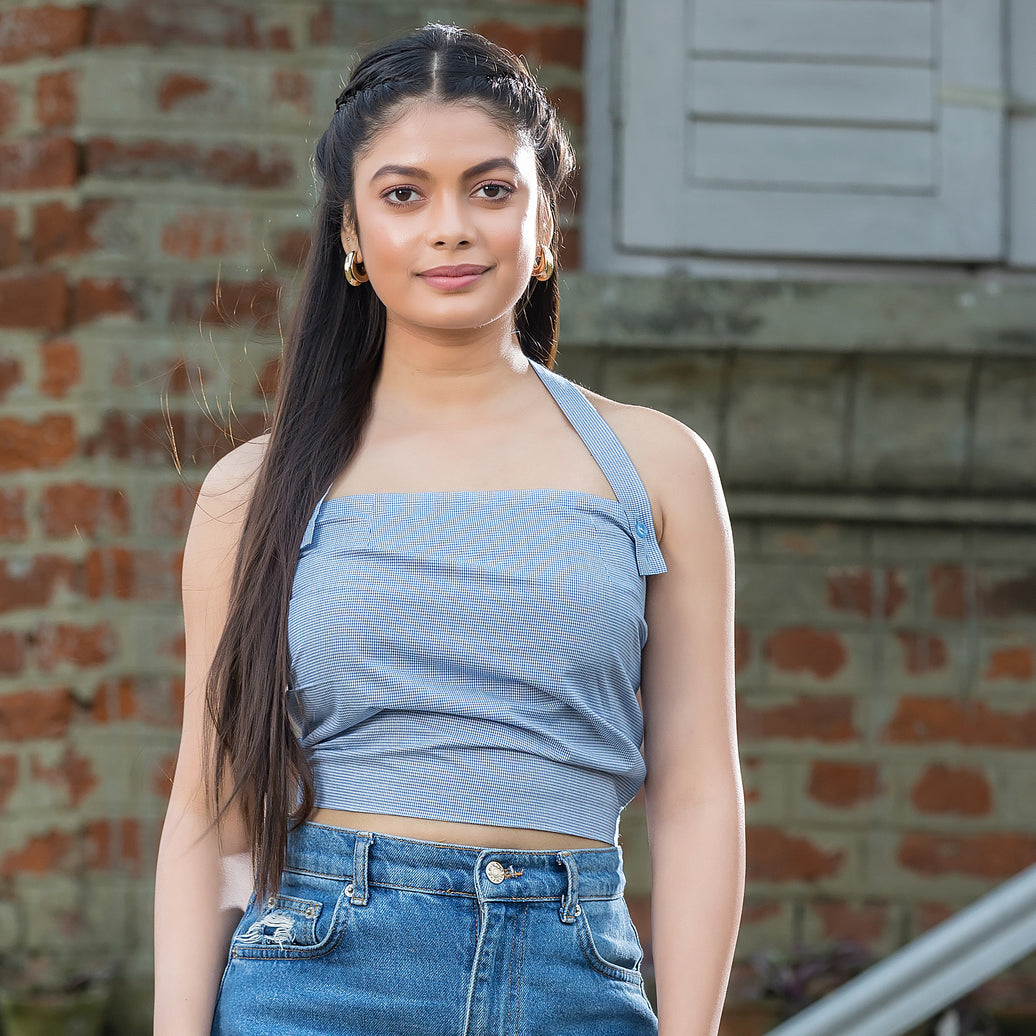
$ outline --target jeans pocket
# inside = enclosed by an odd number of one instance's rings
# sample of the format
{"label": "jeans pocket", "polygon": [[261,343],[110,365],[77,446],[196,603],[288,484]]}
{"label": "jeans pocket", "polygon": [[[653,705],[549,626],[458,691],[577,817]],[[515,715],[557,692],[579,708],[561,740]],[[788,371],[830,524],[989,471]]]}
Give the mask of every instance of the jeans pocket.
{"label": "jeans pocket", "polygon": [[624,899],[621,895],[611,899],[580,899],[576,927],[583,954],[590,965],[597,971],[609,977],[639,985],[643,983],[640,967],[643,957],[643,950]]}
{"label": "jeans pocket", "polygon": [[253,897],[231,940],[230,957],[252,959],[287,959],[319,956],[335,948],[343,934],[349,917],[353,885],[345,878],[285,870],[277,893],[260,903]]}

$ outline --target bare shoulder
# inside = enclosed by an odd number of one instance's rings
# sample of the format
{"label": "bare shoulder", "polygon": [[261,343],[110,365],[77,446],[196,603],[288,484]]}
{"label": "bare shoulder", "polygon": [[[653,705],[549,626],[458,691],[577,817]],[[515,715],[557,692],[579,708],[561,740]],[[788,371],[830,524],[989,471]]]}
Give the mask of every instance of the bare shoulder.
{"label": "bare shoulder", "polygon": [[235,511],[246,509],[250,499],[255,480],[265,456],[270,434],[265,433],[243,443],[231,450],[213,465],[203,481],[199,498],[199,504],[204,500],[209,511],[215,510],[225,516]]}
{"label": "bare shoulder", "polygon": [[713,510],[723,501],[718,469],[710,447],[696,431],[671,416],[647,407],[621,403],[581,387],[582,391],[617,435],[637,470],[650,498],[658,527],[659,540],[663,540],[666,522],[689,509]]}
{"label": "bare shoulder", "polygon": [[185,577],[189,574],[193,581],[208,583],[214,577],[227,579],[226,566],[235,554],[257,475],[265,456],[269,435],[264,434],[245,442],[231,450],[215,463],[204,478],[196,503],[185,546],[183,562]]}

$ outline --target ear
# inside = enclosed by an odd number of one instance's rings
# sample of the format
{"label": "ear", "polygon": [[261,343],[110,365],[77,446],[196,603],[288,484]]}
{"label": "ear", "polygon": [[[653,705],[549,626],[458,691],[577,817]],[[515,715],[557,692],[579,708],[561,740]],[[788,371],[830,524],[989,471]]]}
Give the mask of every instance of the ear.
{"label": "ear", "polygon": [[537,247],[544,245],[550,246],[554,238],[554,220],[546,203],[541,202],[540,210],[539,227],[540,235],[537,242]]}
{"label": "ear", "polygon": [[359,250],[358,234],[357,234],[353,220],[347,215],[343,217],[341,233],[341,242],[345,253],[353,251]]}

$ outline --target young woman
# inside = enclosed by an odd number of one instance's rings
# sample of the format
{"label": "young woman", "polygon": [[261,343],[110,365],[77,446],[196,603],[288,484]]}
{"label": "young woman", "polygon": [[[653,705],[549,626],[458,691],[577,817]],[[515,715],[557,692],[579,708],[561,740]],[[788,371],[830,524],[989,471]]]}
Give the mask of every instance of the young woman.
{"label": "young woman", "polygon": [[[557,199],[573,163],[555,113],[522,63],[481,36],[435,24],[369,54],[357,67],[315,152],[322,187],[304,285],[286,352],[272,430],[228,453],[205,477],[182,563],[187,662],[183,735],[156,873],[156,1034],[559,1034],[705,1036],[716,1033],[737,928],[743,885],[743,808],[733,719],[733,546],[718,473],[705,442],[671,417],[590,394],[552,371],[557,337]],[[618,813],[645,786],[653,880],[652,935],[659,1015],[653,1013],[640,975],[641,945],[624,904]]]}

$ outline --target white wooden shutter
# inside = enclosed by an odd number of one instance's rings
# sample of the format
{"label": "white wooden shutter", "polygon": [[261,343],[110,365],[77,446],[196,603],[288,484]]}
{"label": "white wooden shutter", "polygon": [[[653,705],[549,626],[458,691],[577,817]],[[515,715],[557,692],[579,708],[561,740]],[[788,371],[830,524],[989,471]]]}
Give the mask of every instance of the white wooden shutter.
{"label": "white wooden shutter", "polygon": [[1008,209],[1010,216],[1008,227],[1009,262],[1015,265],[1036,267],[1036,2],[1032,0],[1012,0],[1010,8],[1010,67],[1011,71],[1010,110],[1009,176],[1010,192]]}
{"label": "white wooden shutter", "polygon": [[991,260],[1002,256],[1003,119],[1000,0],[625,0],[619,13],[618,247],[657,252],[969,260]]}

